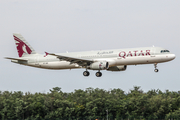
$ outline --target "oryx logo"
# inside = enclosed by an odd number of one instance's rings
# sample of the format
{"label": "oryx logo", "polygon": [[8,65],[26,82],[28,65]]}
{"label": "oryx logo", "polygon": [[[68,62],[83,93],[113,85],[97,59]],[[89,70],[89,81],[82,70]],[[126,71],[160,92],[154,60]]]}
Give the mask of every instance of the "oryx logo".
{"label": "oryx logo", "polygon": [[19,56],[19,57],[23,57],[22,56],[24,53],[31,54],[32,50],[21,40],[17,37],[15,36],[14,35],[15,44],[16,42],[17,49]]}

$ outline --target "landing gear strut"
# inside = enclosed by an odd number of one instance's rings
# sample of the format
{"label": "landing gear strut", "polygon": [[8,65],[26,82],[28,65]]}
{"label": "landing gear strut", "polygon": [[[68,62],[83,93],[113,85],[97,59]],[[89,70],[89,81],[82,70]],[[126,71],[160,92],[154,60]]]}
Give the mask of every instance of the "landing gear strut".
{"label": "landing gear strut", "polygon": [[96,72],[96,76],[99,77],[103,76],[101,75],[103,74],[99,71],[100,72]]}
{"label": "landing gear strut", "polygon": [[159,70],[157,68],[157,63],[154,64],[155,70],[153,71],[158,72]]}
{"label": "landing gear strut", "polygon": [[91,74],[87,71],[84,71],[83,74],[85,76],[89,76]]}

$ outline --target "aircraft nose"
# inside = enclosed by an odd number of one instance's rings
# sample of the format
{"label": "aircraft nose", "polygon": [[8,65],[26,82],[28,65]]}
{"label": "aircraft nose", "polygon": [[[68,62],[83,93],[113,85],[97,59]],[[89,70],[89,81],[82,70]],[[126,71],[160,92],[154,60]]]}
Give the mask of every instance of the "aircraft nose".
{"label": "aircraft nose", "polygon": [[175,59],[176,55],[175,57],[175,54],[172,54],[169,56],[172,60]]}

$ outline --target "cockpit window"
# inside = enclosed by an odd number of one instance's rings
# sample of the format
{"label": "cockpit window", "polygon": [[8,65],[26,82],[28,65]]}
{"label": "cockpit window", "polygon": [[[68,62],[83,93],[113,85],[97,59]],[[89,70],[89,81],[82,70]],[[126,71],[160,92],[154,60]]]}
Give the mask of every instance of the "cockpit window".
{"label": "cockpit window", "polygon": [[170,52],[169,50],[161,50],[161,53]]}

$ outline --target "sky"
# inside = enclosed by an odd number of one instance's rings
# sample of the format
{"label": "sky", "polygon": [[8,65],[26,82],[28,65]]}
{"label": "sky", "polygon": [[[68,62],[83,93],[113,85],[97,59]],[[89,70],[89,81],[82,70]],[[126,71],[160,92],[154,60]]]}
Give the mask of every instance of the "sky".
{"label": "sky", "polygon": [[[167,90],[174,91],[180,91],[180,61],[180,6],[180,0],[147,0],[149,1],[141,0],[1,0],[0,3],[0,91],[18,91],[35,93],[36,92],[40,92],[45,93],[54,87],[61,87],[63,92],[72,92],[76,89],[80,89],[84,90],[90,87],[108,90],[116,88],[119,88],[127,92],[135,86],[140,86],[143,91],[146,92],[152,89],[159,89],[163,91]],[[176,59],[170,62],[158,64],[159,73],[154,73],[154,64],[146,65],[128,66],[126,71],[120,72],[101,71],[103,75],[100,79],[95,76],[96,71],[90,70],[90,77],[84,77],[82,73],[86,69],[62,70],[49,70],[30,67],[11,63],[10,60],[4,59],[4,57],[18,57],[17,52],[13,38],[12,33],[21,33],[28,42],[35,50],[36,52],[44,54],[45,51],[52,53],[73,52],[95,50],[146,47],[154,46],[166,48],[176,55]]]}

